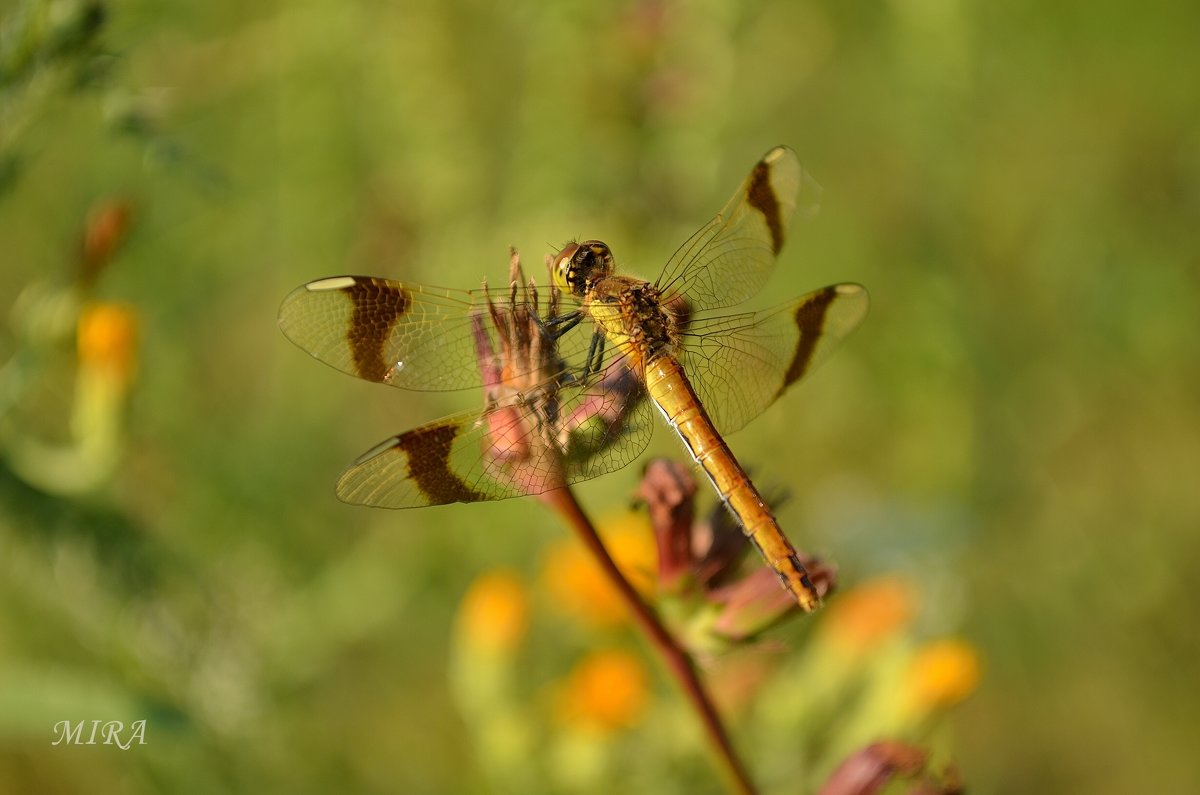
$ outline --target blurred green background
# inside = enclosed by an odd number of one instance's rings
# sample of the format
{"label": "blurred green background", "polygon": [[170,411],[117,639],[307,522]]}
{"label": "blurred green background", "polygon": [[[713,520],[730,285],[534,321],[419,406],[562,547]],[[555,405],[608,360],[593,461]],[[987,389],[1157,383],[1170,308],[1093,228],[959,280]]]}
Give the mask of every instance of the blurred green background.
{"label": "blurred green background", "polygon": [[[463,287],[504,278],[509,244],[523,251],[528,272],[568,237],[601,237],[632,272],[651,278],[675,246],[717,210],[759,155],[775,144],[791,145],[825,189],[822,212],[793,235],[764,303],[847,279],[867,284],[874,300],[868,321],[818,375],[729,441],[762,482],[793,495],[779,515],[796,543],[838,562],[843,589],[882,573],[908,577],[921,593],[915,632],[964,636],[983,658],[983,680],[942,739],[973,792],[1189,792],[1200,779],[1200,628],[1192,604],[1200,553],[1200,236],[1199,5],[1189,2],[970,3],[953,0],[754,2],[507,2],[88,3],[2,0],[0,13],[0,276],[6,463],[0,466],[0,792],[508,792],[484,773],[447,677],[457,603],[478,574],[504,566],[534,578],[541,551],[566,533],[534,500],[391,513],[343,506],[331,494],[340,467],[384,437],[477,402],[478,395],[408,394],[351,380],[291,347],[274,326],[279,300],[298,283],[353,272]],[[130,202],[130,232],[95,286],[95,298],[127,304],[138,322],[137,366],[111,478],[79,495],[28,484],[15,457],[26,442],[68,445],[76,384],[71,340],[32,353],[18,295],[71,280],[88,211],[113,197]],[[51,747],[57,720],[147,718],[145,747]],[[580,487],[583,503],[599,512],[629,502],[637,466]],[[721,792],[697,741],[676,772],[692,791]],[[11,363],[29,360],[40,384],[16,395]],[[660,428],[652,450],[680,457],[679,444]],[[733,720],[735,738],[755,736],[748,720]],[[651,711],[641,731],[668,732]],[[659,681],[656,699],[679,700]]]}

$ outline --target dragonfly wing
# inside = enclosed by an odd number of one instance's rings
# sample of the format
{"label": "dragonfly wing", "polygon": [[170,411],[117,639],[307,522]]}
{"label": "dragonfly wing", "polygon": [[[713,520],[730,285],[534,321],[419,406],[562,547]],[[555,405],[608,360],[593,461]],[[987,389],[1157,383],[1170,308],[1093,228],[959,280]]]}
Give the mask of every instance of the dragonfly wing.
{"label": "dragonfly wing", "polygon": [[858,284],[840,284],[818,290],[787,303],[764,311],[695,320],[685,332],[681,364],[719,432],[724,434],[738,430],[764,410],[791,385],[810,373],[865,317],[869,302],[867,291]]}
{"label": "dragonfly wing", "polygon": [[[487,312],[488,300],[504,314],[511,316],[515,306],[511,289],[452,290],[365,276],[339,276],[318,280],[301,286],[284,298],[277,320],[285,336],[314,357],[339,370],[367,380],[420,391],[439,391],[476,388],[482,385],[477,317]],[[566,334],[556,345],[563,360],[581,356],[589,340],[587,330]]]}
{"label": "dragonfly wing", "polygon": [[613,471],[633,461],[647,446],[652,427],[648,404],[636,379],[626,383],[606,382],[607,378],[584,388],[564,389],[562,402],[524,397],[481,412],[469,412],[448,417],[388,439],[359,458],[337,479],[337,497],[348,503],[390,508],[405,508],[459,502],[476,502],[536,494]]}
{"label": "dragonfly wing", "polygon": [[821,188],[803,169],[794,150],[778,146],[765,154],[719,214],[687,240],[672,256],[657,283],[667,299],[676,296],[686,297],[692,311],[732,306],[742,302],[758,292],[764,284],[788,235],[790,221],[798,204],[814,213],[819,203]]}
{"label": "dragonfly wing", "polygon": [[654,419],[643,381],[630,369],[623,357],[616,357],[559,409],[558,434],[566,454],[567,481],[572,483],[589,479],[620,469],[632,462],[646,449],[654,429]]}

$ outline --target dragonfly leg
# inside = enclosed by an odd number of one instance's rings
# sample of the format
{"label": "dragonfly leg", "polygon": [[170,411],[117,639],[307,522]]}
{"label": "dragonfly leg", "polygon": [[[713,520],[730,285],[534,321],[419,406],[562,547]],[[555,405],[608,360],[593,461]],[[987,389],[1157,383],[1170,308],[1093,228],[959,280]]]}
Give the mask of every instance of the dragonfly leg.
{"label": "dragonfly leg", "polygon": [[605,344],[605,337],[603,333],[598,330],[593,335],[590,344],[582,375],[581,380],[585,380],[596,371],[598,371],[603,359]]}
{"label": "dragonfly leg", "polygon": [[537,424],[539,430],[547,426],[550,428],[556,427],[558,422],[558,402],[556,398],[548,398],[534,402],[534,412],[537,417]]}
{"label": "dragonfly leg", "polygon": [[582,311],[577,310],[572,312],[543,320],[535,314],[533,318],[539,329],[551,342],[556,341],[582,321],[583,315]]}
{"label": "dragonfly leg", "polygon": [[[565,314],[552,317],[543,320],[535,314],[531,316],[542,334],[551,344],[555,343],[568,332],[580,324],[584,318],[584,314],[580,309]],[[578,380],[584,380],[598,367],[603,351],[604,340],[602,334],[598,331],[593,335],[590,345],[587,359],[584,364],[581,376]],[[577,380],[569,371],[564,371],[565,378],[564,383],[571,383]],[[596,367],[592,367],[594,360]]]}

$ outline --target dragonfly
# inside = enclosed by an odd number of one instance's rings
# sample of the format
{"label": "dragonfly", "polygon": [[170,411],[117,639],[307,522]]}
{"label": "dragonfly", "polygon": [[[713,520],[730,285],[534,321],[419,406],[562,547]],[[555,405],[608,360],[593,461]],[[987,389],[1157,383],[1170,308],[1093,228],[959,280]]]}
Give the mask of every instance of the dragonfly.
{"label": "dragonfly", "polygon": [[492,500],[539,493],[615,471],[636,459],[650,442],[654,406],[678,436],[761,555],[804,611],[814,611],[821,601],[803,564],[770,508],[724,439],[760,414],[794,384],[810,373],[865,317],[869,303],[866,288],[854,283],[834,284],[764,310],[728,311],[760,292],[775,267],[799,203],[812,210],[821,191],[790,148],[778,146],[764,155],[719,213],[676,249],[654,282],[619,273],[612,250],[600,240],[572,241],[547,260],[552,280],[544,318],[533,287],[450,289],[367,276],[339,276],[315,280],[292,291],[281,304],[278,324],[290,340],[322,362],[362,379],[407,389],[430,391],[484,389],[485,407],[455,414],[389,438],[357,459],[337,480],[336,496],[348,503],[394,508]]}

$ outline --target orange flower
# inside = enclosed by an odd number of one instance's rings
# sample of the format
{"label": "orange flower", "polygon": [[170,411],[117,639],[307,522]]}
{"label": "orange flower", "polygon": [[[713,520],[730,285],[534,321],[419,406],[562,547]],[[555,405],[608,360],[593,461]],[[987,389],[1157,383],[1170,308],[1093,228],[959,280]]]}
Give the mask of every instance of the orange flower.
{"label": "orange flower", "polygon": [[98,303],[87,306],[80,315],[77,332],[77,353],[81,367],[86,371],[110,377],[119,385],[128,385],[132,380],[136,367],[137,322],[136,314],[130,306],[111,303]]}
{"label": "orange flower", "polygon": [[852,655],[866,654],[910,622],[916,607],[916,598],[911,585],[903,579],[889,576],[870,581],[847,592],[829,607],[823,622],[824,631],[836,646]]}
{"label": "orange flower", "polygon": [[959,703],[975,690],[981,677],[981,665],[978,654],[974,647],[964,641],[955,639],[945,639],[927,645],[919,651],[909,667],[906,686],[907,698],[910,708],[921,715]]}
{"label": "orange flower", "polygon": [[[579,544],[572,541],[563,541],[550,547],[543,562],[541,582],[554,604],[565,612],[582,618],[592,625],[605,628],[620,624],[627,616],[625,605],[592,558]],[[632,511],[625,511],[600,524],[600,531],[610,554],[627,579],[644,595],[652,590],[652,574],[655,563],[655,551],[653,537],[644,516]]]}
{"label": "orange flower", "polygon": [[635,725],[644,713],[648,700],[648,676],[640,660],[627,650],[614,649],[591,653],[580,662],[569,676],[559,696],[559,715],[563,722],[580,727],[608,732]]}
{"label": "orange flower", "polygon": [[524,637],[528,622],[529,605],[525,587],[514,571],[498,570],[480,576],[472,584],[459,607],[458,621],[459,631],[466,644],[480,652],[497,654],[511,652]]}

